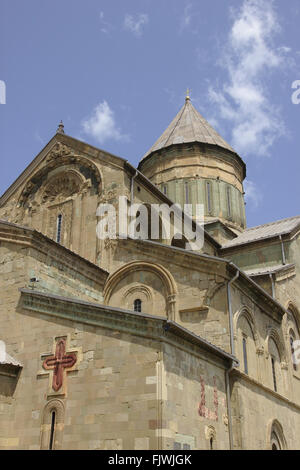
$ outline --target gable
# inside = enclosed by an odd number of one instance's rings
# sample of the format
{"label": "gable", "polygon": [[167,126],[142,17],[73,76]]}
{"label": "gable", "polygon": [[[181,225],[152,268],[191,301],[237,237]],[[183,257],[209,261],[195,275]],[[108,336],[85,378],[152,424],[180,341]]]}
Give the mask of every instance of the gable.
{"label": "gable", "polygon": [[[0,200],[0,218],[16,224],[20,224],[35,229],[94,263],[97,259],[96,227],[97,223],[96,210],[101,200],[115,197],[113,187],[124,188],[124,160],[87,145],[68,136],[57,134],[47,145],[6,192]],[[58,223],[60,218],[59,239],[57,239]]]}
{"label": "gable", "polygon": [[[173,203],[161,193],[159,189],[126,161],[120,158],[84,143],[64,134],[57,133],[5,193],[0,200],[0,219],[32,228],[45,235],[92,262],[103,266],[106,247],[103,240],[97,240],[96,231],[98,221],[96,213],[100,203],[111,203],[117,210],[118,197],[123,196],[137,203],[173,205]],[[206,233],[203,251],[212,255],[216,254],[219,245]]]}

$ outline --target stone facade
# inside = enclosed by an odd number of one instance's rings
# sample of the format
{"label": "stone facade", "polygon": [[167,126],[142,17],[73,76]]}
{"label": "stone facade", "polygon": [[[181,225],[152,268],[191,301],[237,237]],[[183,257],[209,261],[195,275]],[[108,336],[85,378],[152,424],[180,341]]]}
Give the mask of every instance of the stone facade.
{"label": "stone facade", "polygon": [[[296,341],[300,339],[300,254],[300,217],[257,228],[257,233],[246,229],[242,189],[245,167],[240,157],[215,133],[212,141],[189,141],[191,133],[166,147],[160,142],[140,163],[140,173],[126,161],[58,132],[0,199],[0,414],[0,449],[244,449],[300,449],[300,366],[297,362]],[[206,206],[206,221],[203,248],[193,252],[173,239],[144,240],[120,238],[101,240],[96,236],[97,208],[100,203],[110,203],[117,207],[119,196],[125,196],[127,205],[184,203],[186,194],[193,204],[202,200]],[[211,182],[211,211],[207,211],[207,181]],[[230,203],[231,217],[228,212],[226,186],[232,186]],[[197,117],[198,135],[204,135],[201,131],[202,120]]]}

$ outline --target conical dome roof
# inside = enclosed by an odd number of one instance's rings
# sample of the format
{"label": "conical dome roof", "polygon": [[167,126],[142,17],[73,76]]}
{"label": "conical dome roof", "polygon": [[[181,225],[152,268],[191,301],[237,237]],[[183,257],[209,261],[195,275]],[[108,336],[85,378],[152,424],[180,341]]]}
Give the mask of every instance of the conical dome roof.
{"label": "conical dome roof", "polygon": [[235,150],[231,147],[201,115],[194,107],[191,102],[189,97],[186,97],[185,103],[168,127],[147,153],[144,155],[143,160],[154,152],[167,147],[178,144],[197,142],[219,146],[236,154]]}

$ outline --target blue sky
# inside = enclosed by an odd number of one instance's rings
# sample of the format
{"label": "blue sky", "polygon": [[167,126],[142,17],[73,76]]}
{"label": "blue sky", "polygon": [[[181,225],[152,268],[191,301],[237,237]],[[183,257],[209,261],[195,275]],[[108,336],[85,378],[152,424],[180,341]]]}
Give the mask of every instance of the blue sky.
{"label": "blue sky", "polygon": [[187,86],[192,89],[191,97],[194,105],[238,152],[247,164],[247,215],[248,227],[299,214],[300,186],[299,130],[300,106],[292,103],[292,83],[300,79],[300,0],[264,0],[186,0],[84,0],[52,0],[48,3],[37,0],[0,0],[0,79],[6,83],[6,104],[0,104],[0,194],[4,192],[55,133],[60,119],[64,121],[66,133],[127,159],[135,165],[165,129],[183,104]]}

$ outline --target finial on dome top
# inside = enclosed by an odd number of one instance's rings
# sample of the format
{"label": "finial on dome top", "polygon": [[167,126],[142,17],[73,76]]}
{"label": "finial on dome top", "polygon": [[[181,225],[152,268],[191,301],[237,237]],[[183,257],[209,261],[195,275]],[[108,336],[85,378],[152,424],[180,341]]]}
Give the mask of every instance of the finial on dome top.
{"label": "finial on dome top", "polygon": [[57,133],[64,134],[64,125],[62,119],[57,129]]}
{"label": "finial on dome top", "polygon": [[191,89],[187,88],[186,92],[186,96],[185,101],[189,101],[190,99]]}

